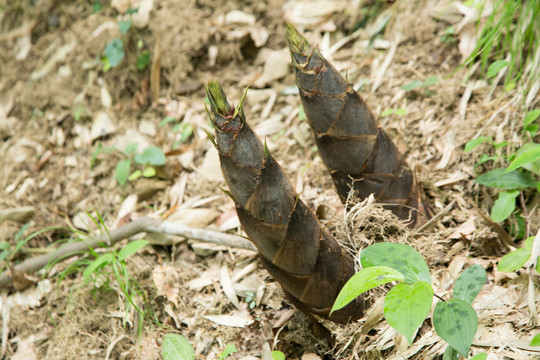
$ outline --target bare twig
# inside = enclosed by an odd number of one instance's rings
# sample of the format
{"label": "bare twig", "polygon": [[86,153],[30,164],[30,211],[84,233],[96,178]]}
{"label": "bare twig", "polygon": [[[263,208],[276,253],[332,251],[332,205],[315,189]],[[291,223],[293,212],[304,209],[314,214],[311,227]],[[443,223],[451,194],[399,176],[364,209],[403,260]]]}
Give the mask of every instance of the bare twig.
{"label": "bare twig", "polygon": [[[208,230],[191,228],[184,225],[150,218],[140,218],[107,233],[91,238],[69,243],[53,252],[32,258],[25,261],[14,267],[14,272],[26,274],[34,273],[49,264],[59,260],[63,260],[74,256],[81,252],[91,248],[96,248],[105,246],[109,244],[113,244],[142,232],[160,233],[180,236],[235,248],[247,249],[256,251],[255,247],[250,241],[239,236]],[[12,272],[7,270],[0,274],[0,288],[7,287],[13,283]]]}
{"label": "bare twig", "polygon": [[456,202],[455,198],[454,200],[442,210],[423,225],[416,231],[416,234],[418,234],[434,225],[439,220],[452,209]]}

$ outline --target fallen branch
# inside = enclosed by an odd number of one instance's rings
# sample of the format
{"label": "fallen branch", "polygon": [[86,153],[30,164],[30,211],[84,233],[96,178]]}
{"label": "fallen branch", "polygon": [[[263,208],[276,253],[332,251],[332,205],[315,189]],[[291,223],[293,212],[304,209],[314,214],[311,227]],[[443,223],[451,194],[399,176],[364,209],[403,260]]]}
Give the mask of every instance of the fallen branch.
{"label": "fallen branch", "polygon": [[[107,233],[102,234],[93,238],[83,239],[80,241],[70,243],[54,251],[54,252],[31,258],[13,267],[13,271],[17,274],[29,274],[34,273],[49,264],[59,260],[65,260],[91,248],[97,248],[112,245],[122,240],[143,232],[154,233],[159,233],[180,236],[201,241],[222,245],[230,247],[257,251],[254,245],[249,241],[239,236],[208,230],[191,228],[181,224],[149,218],[140,218]],[[13,283],[12,271],[5,270],[0,276],[0,289],[9,286]]]}

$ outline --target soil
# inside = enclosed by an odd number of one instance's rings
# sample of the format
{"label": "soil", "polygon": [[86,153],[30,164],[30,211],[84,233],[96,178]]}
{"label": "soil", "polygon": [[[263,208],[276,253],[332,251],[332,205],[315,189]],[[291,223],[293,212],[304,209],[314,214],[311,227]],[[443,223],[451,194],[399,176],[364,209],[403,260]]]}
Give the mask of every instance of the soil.
{"label": "soil", "polygon": [[[249,84],[245,109],[248,120],[281,164],[304,201],[313,208],[330,231],[344,238],[344,211],[327,172],[317,154],[310,129],[299,113],[300,103],[286,49],[284,19],[291,21],[324,50],[358,29],[357,35],[329,55],[336,67],[345,72],[408,161],[437,219],[414,235],[376,205],[353,224],[365,244],[377,241],[408,242],[420,251],[429,264],[437,295],[448,297],[457,274],[473,264],[485,267],[489,278],[476,303],[480,327],[471,353],[488,352],[489,358],[532,359],[539,354],[527,346],[537,330],[529,319],[527,272],[502,273],[495,270],[500,257],[523,244],[520,239],[503,240],[498,225],[486,220],[497,194],[473,182],[484,169],[474,166],[488,146],[464,153],[464,143],[480,135],[520,144],[517,134],[523,115],[518,88],[510,91],[484,81],[480,70],[461,67],[460,34],[443,42],[446,28],[456,25],[464,16],[449,10],[451,2],[278,1],[173,0],[101,2],[101,10],[94,11],[97,1],[9,1],[0,6],[0,192],[0,209],[9,209],[14,216],[0,223],[0,240],[9,248],[24,245],[9,261],[15,264],[59,246],[61,242],[75,238],[73,230],[89,235],[143,216],[161,217],[190,226],[242,235],[231,200],[219,188],[226,187],[207,131],[213,131],[206,117],[204,83],[218,79],[234,104]],[[2,359],[160,359],[163,337],[171,332],[183,335],[193,347],[197,359],[216,359],[228,343],[237,347],[233,359],[267,358],[270,349],[281,351],[289,358],[441,358],[446,344],[432,332],[431,322],[424,322],[411,348],[382,320],[341,354],[316,337],[311,324],[289,304],[278,286],[259,263],[256,252],[205,244],[187,238],[168,246],[156,243],[167,237],[154,235],[151,244],[125,260],[134,292],[127,297],[110,266],[103,268],[97,277],[83,275],[88,263],[106,250],[99,250],[60,262],[32,276],[25,290],[2,289]],[[124,146],[137,141],[139,152],[152,145],[167,153],[166,164],[157,168],[156,176],[131,180],[120,186],[115,176],[118,163],[130,157]],[[127,8],[151,4],[148,18],[122,35],[118,27]],[[104,64],[105,48],[115,37],[121,39],[125,55],[120,63],[108,70]],[[423,81],[436,74],[437,85],[406,91],[400,87],[414,80]],[[224,326],[214,315],[231,315],[233,320],[250,319],[249,325]],[[152,61],[143,69],[136,68],[137,57],[148,50]],[[237,307],[226,293],[224,276],[232,278]],[[366,45],[384,19],[389,22],[377,34],[374,48]],[[405,108],[406,115],[380,116],[387,110]],[[94,224],[87,214],[99,214],[103,223]],[[531,230],[539,223],[533,214],[530,219]],[[193,131],[182,138],[181,125]]]}

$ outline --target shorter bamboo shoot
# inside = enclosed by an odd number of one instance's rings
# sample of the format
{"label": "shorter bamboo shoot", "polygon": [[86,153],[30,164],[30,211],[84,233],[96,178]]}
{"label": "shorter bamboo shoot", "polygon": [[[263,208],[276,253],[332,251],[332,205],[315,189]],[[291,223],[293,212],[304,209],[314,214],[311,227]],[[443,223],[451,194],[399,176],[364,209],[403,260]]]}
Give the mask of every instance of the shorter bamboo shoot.
{"label": "shorter bamboo shoot", "polygon": [[287,37],[301,99],[307,119],[315,135],[315,139],[321,158],[330,171],[336,190],[344,204],[352,187],[359,198],[363,199],[374,193],[375,199],[412,227],[416,224],[418,209],[418,192],[413,173],[385,131],[379,127],[367,105],[353,88],[336,70],[291,24],[287,24]]}

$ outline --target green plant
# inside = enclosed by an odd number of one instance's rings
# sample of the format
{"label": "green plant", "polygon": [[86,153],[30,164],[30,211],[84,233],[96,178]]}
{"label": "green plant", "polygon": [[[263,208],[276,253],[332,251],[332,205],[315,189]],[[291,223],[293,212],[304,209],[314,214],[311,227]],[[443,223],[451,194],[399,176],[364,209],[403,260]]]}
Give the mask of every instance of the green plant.
{"label": "green plant", "polygon": [[178,334],[173,333],[169,333],[164,336],[161,349],[161,353],[164,360],[194,360],[195,356],[194,351],[189,342],[186,338]]}
{"label": "green plant", "polygon": [[[138,143],[133,143],[126,146],[125,151],[128,157],[118,162],[115,171],[115,177],[117,180],[119,185],[122,186],[128,181],[133,181],[141,177],[152,177],[156,175],[155,166],[163,166],[166,162],[166,157],[162,150],[153,146],[146,147],[141,153],[136,153]],[[140,166],[131,173],[131,169],[133,163],[134,163]]]}
{"label": "green plant", "polygon": [[[112,289],[119,288],[121,293],[127,301],[125,307],[127,316],[131,307],[139,314],[139,325],[138,332],[140,333],[146,314],[142,308],[136,304],[137,298],[146,303],[146,297],[138,284],[129,272],[127,266],[126,260],[149,243],[147,240],[136,240],[129,243],[119,250],[104,243],[103,248],[107,250],[105,253],[97,252],[92,248],[88,249],[87,256],[83,256],[78,260],[74,262],[63,271],[58,274],[59,280],[59,284],[68,274],[81,271],[83,275],[83,281],[80,285],[81,287],[92,283],[94,287],[94,291],[101,291],[105,289]],[[110,237],[108,230],[101,215],[97,212],[95,217],[88,213],[89,218],[95,223],[102,234],[106,234]],[[80,236],[85,236],[84,234],[76,232]]]}
{"label": "green plant", "polygon": [[[527,261],[531,258],[533,251],[533,245],[535,237],[531,236],[525,240],[524,246],[514,251],[509,253],[502,257],[498,264],[498,270],[504,272],[512,272],[517,270],[524,266]],[[540,273],[540,262],[537,258],[536,265],[536,271]]]}
{"label": "green plant", "polygon": [[[432,75],[427,77],[424,81],[414,80],[413,81],[401,86],[401,89],[406,91],[410,91],[420,87],[427,88],[434,85],[439,82],[439,77],[435,75]],[[426,88],[426,92],[429,96],[429,93],[427,89]]]}
{"label": "green plant", "polygon": [[[172,129],[173,132],[179,132],[181,137],[174,142],[172,147],[175,148],[182,144],[186,143],[188,139],[192,136],[194,129],[192,125],[188,123],[182,122],[177,122]],[[166,116],[159,124],[160,127],[164,126],[170,123],[176,122],[176,118],[172,116]]]}
{"label": "green plant", "polygon": [[452,44],[456,42],[455,32],[455,28],[451,26],[445,29],[443,34],[440,38],[441,42],[449,44]]}
{"label": "green plant", "polygon": [[385,117],[389,116],[393,114],[401,116],[408,114],[405,108],[400,108],[396,109],[392,108],[389,108],[387,109],[381,113],[380,117]]}
{"label": "green plant", "polygon": [[230,355],[234,353],[238,352],[235,345],[229,344],[227,344],[224,350],[219,354],[218,358],[219,360],[223,360],[227,358]]}
{"label": "green plant", "polygon": [[[105,72],[118,65],[125,58],[125,49],[124,45],[128,37],[133,33],[137,38],[137,57],[135,63],[136,68],[139,70],[144,70],[148,66],[151,57],[149,50],[145,49],[145,46],[142,37],[135,27],[132,26],[133,22],[131,18],[132,15],[138,12],[138,8],[131,8],[126,11],[124,18],[117,23],[122,37],[114,37],[105,47],[104,54],[106,55],[100,59],[104,62],[103,69]],[[94,4],[94,12],[97,8],[101,9],[101,4],[96,7],[96,1]]]}
{"label": "green plant", "polygon": [[[471,67],[478,61],[481,65],[482,71],[487,74],[487,78],[492,77],[502,70],[506,68],[505,88],[510,91],[520,82],[527,93],[540,79],[540,55],[539,50],[540,24],[537,20],[540,16],[540,0],[511,0],[509,1],[497,1],[489,2],[494,8],[484,24],[480,15],[477,24],[477,44],[470,56],[461,64]],[[477,7],[478,13],[481,14],[488,4],[488,0],[478,2],[468,1],[464,5]]]}
{"label": "green plant", "polygon": [[[161,353],[164,360],[194,360],[195,356],[193,348],[187,339],[181,335],[173,333],[169,333],[164,336],[162,346]],[[218,360],[224,360],[234,353],[238,352],[236,346],[231,344],[227,344],[222,352],[218,356]],[[285,355],[280,351],[271,351],[272,359],[275,360],[285,360]]]}
{"label": "green plant", "polygon": [[251,309],[255,308],[256,304],[255,298],[255,294],[254,294],[251,292],[247,292],[246,294],[245,301],[248,305],[250,309]]}
{"label": "green plant", "polygon": [[[162,150],[154,146],[147,146],[141,153],[137,153],[138,143],[134,143],[128,144],[122,152],[113,147],[104,147],[101,142],[98,142],[92,154],[90,161],[90,169],[95,166],[98,156],[103,153],[107,153],[116,152],[121,154],[124,158],[117,163],[115,170],[115,177],[119,185],[121,186],[125,185],[127,181],[133,181],[141,177],[153,177],[156,175],[156,171],[155,167],[165,165],[166,161],[166,157]],[[136,164],[136,169],[132,172],[132,165]]]}
{"label": "green plant", "polygon": [[496,222],[501,222],[509,218],[516,210],[516,201],[518,197],[522,200],[523,210],[518,210],[516,217],[520,231],[514,232],[520,236],[524,236],[522,216],[523,212],[527,213],[524,192],[540,190],[540,144],[533,141],[539,128],[534,122],[540,115],[540,109],[530,111],[525,117],[521,134],[524,144],[520,149],[512,149],[509,142],[496,143],[489,137],[482,136],[471,140],[465,145],[465,152],[470,152],[484,142],[490,143],[495,151],[494,155],[483,154],[476,164],[477,167],[489,161],[499,162],[505,165],[491,170],[479,176],[475,181],[476,183],[501,190],[491,210],[491,219]]}
{"label": "green plant", "polygon": [[431,276],[427,265],[421,255],[408,245],[392,243],[376,243],[366,248],[361,252],[360,259],[363,269],[350,278],[339,294],[332,308],[332,312],[342,308],[361,294],[373,288],[392,282],[398,282],[387,294],[384,301],[384,317],[393,328],[404,336],[411,345],[418,329],[430,313],[434,295],[441,300],[436,304],[432,318],[433,325],[438,335],[451,346],[445,351],[449,354],[457,352],[466,358],[477,329],[478,323],[476,313],[471,304],[480,291],[486,280],[485,270],[479,266],[472,266],[468,268],[457,278],[453,291],[453,297],[447,300],[435,295],[431,283]]}

